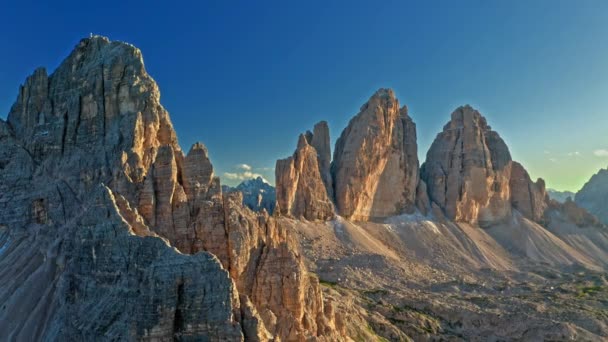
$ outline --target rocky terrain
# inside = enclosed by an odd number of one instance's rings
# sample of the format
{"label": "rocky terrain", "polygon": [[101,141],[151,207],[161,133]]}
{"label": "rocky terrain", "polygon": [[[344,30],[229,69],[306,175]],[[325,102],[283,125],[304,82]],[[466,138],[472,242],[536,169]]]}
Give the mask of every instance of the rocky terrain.
{"label": "rocky terrain", "polygon": [[0,121],[0,340],[99,340],[310,341],[462,341],[561,340],[596,341],[608,339],[608,228],[600,222],[601,208],[588,205],[602,196],[593,178],[577,200],[560,203],[550,199],[542,179],[532,181],[524,166],[513,160],[505,142],[478,111],[468,105],[457,108],[431,146],[423,166],[419,166],[415,123],[390,89],[379,89],[361,108],[338,138],[332,158],[329,127],[325,121],[299,136],[294,155],[276,162],[276,206],[271,216],[269,190],[260,178],[233,189],[222,188],[203,143],[194,144],[187,154],[182,151],[167,111],[161,106],[159,88],[145,70],[141,52],[131,45],[96,36],[82,40],[52,74],[38,68],[23,84],[6,121]]}
{"label": "rocky terrain", "polygon": [[[347,128],[353,141],[362,141],[366,149],[348,153],[365,168],[346,167],[341,173],[335,173],[336,158],[333,162],[334,203],[340,215],[331,220],[302,221],[288,215],[279,219],[283,226],[290,227],[299,237],[309,268],[317,273],[327,295],[349,304],[350,310],[365,318],[370,330],[388,340],[575,340],[594,341],[608,338],[607,274],[608,230],[596,217],[570,200],[562,203],[549,199],[543,179],[532,181],[524,166],[511,159],[509,149],[498,133],[492,130],[483,116],[470,106],[456,108],[442,132],[437,135],[418,174],[403,163],[391,169],[391,184],[399,179],[414,179],[418,181],[405,184],[405,193],[415,195],[407,206],[393,206],[393,215],[376,215],[350,216],[340,208],[340,178],[359,179],[355,184],[380,183],[387,164],[374,158],[386,151],[393,151],[395,159],[408,160],[408,149],[371,148],[380,131],[369,132],[376,126],[356,130]],[[381,89],[369,101],[394,108],[396,102],[392,91]],[[383,192],[382,188],[369,187],[366,191],[348,191],[352,204],[364,198],[376,198],[376,191]],[[377,109],[386,115],[381,118],[391,117],[389,110]],[[403,203],[401,199],[393,198],[392,205]],[[361,112],[366,113],[370,105],[364,105]],[[343,148],[339,139],[336,153]],[[348,126],[361,117],[359,113]]]}
{"label": "rocky terrain", "polygon": [[0,340],[88,340],[103,337],[115,340],[154,340],[187,339],[220,341],[229,340],[341,340],[347,329],[330,299],[324,297],[317,279],[307,271],[295,240],[267,213],[256,213],[243,206],[241,193],[223,194],[204,145],[196,143],[186,155],[181,151],[168,114],[161,105],[158,87],[145,70],[141,52],[131,45],[96,36],[83,40],[51,75],[39,68],[24,83],[6,121],[0,121],[0,266]]}
{"label": "rocky terrain", "polygon": [[222,191],[225,193],[237,191],[241,192],[243,196],[243,204],[252,210],[258,212],[265,210],[268,214],[272,215],[274,211],[276,203],[276,192],[275,188],[260,177],[243,181],[235,187],[233,187],[222,185]]}
{"label": "rocky terrain", "polygon": [[608,224],[608,208],[606,204],[608,200],[608,169],[601,169],[599,172],[592,176],[588,182],[577,192],[574,198],[573,198],[577,205],[586,209],[591,213],[597,216],[604,223]]}

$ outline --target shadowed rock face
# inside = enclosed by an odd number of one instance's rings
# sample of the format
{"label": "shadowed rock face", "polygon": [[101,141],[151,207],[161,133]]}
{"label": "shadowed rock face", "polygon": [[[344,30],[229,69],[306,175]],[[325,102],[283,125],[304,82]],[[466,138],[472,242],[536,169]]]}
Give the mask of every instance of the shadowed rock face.
{"label": "shadowed rock face", "polygon": [[339,215],[355,220],[365,220],[390,216],[413,211],[418,181],[418,162],[415,124],[408,115],[406,107],[401,108],[391,89],[380,89],[370,99],[344,130],[337,142],[331,167],[334,185],[335,202]]}
{"label": "shadowed rock face", "polygon": [[593,175],[589,181],[577,192],[574,201],[580,206],[586,209],[591,213],[597,216],[600,220],[606,224],[608,224],[608,169],[601,169],[597,174]]}
{"label": "shadowed rock face", "polygon": [[[327,220],[334,217],[334,207],[328,189],[331,189],[331,176],[329,172],[329,134],[326,123],[320,123],[315,126],[315,133],[308,132],[299,136],[297,149],[291,157],[277,161],[275,170],[276,180],[277,208],[278,214],[310,220]],[[318,151],[314,144],[320,149]]]}
{"label": "shadowed rock face", "polygon": [[549,199],[547,193],[544,180],[539,178],[536,183],[532,182],[529,175],[522,165],[516,162],[511,162],[511,176],[509,185],[511,193],[511,202],[513,207],[526,217],[537,222],[541,222],[549,203]]}
{"label": "shadowed rock face", "polygon": [[102,336],[119,339],[162,339],[185,338],[209,340],[263,340],[274,337],[284,340],[306,339],[321,335],[339,340],[341,328],[334,324],[334,314],[325,314],[326,302],[320,292],[318,281],[309,277],[295,245],[285,231],[266,213],[257,214],[241,206],[242,199],[223,195],[204,146],[196,143],[186,156],[182,153],[168,115],[160,104],[158,87],[145,70],[140,51],[133,46],[99,37],[81,40],[70,55],[51,76],[40,68],[25,81],[5,123],[0,120],[0,232],[2,270],[0,274],[0,305],[9,309],[0,311],[0,336],[7,338],[76,340]]}
{"label": "shadowed rock face", "polygon": [[322,121],[314,125],[312,136],[309,142],[312,147],[314,147],[317,152],[319,171],[329,197],[331,200],[333,197],[333,182],[330,169],[331,165],[331,145],[328,125],[326,121]]}

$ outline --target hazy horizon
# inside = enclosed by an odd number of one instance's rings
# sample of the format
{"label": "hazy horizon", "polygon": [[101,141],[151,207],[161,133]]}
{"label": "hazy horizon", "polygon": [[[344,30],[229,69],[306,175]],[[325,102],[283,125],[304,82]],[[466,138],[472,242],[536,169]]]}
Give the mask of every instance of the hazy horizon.
{"label": "hazy horizon", "polygon": [[[422,163],[429,147],[455,108],[468,103],[480,111],[509,146],[513,159],[522,163],[533,178],[544,177],[548,188],[575,191],[608,162],[608,142],[604,136],[608,121],[608,47],[600,41],[608,32],[605,17],[608,3],[576,3],[565,1],[538,1],[534,3],[435,2],[431,5],[393,2],[376,5],[311,2],[302,5],[268,1],[264,6],[248,3],[192,3],[184,6],[127,4],[111,1],[94,6],[66,0],[51,4],[12,3],[0,5],[6,19],[0,23],[5,50],[0,68],[0,117],[5,118],[25,78],[39,65],[52,72],[80,40],[92,33],[134,44],[142,50],[148,73],[159,83],[162,104],[169,111],[182,147],[186,153],[194,142],[202,141],[208,148],[217,174],[224,184],[235,185],[245,178],[261,175],[274,184],[274,160],[292,155],[298,136],[322,119],[329,122],[332,142],[378,87],[393,88],[402,105],[406,104],[417,127],[419,155]],[[36,26],[20,25],[18,14],[27,12]]]}

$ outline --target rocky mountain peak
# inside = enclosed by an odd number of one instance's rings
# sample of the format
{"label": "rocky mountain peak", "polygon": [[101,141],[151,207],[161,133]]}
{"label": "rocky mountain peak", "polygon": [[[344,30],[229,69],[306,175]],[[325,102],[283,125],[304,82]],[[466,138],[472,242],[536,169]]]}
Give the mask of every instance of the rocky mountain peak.
{"label": "rocky mountain peak", "polygon": [[277,212],[281,215],[291,216],[297,218],[302,217],[308,220],[325,220],[334,217],[334,208],[331,198],[331,175],[329,169],[329,161],[326,157],[330,154],[329,147],[329,131],[326,123],[318,123],[314,129],[314,133],[309,131],[304,134],[300,134],[296,150],[291,157],[277,161],[275,170],[276,184]]}
{"label": "rocky mountain peak", "polygon": [[297,149],[303,149],[309,146],[309,142],[311,139],[312,138],[307,138],[307,135],[312,136],[312,132],[311,134],[309,130],[308,134],[304,133],[299,135],[297,146]]}
{"label": "rocky mountain peak", "polygon": [[439,133],[429,149],[425,162],[421,170],[421,176],[428,187],[429,198],[439,206],[450,219],[475,223],[483,225],[504,220],[511,212],[509,185],[510,173],[508,166],[512,159],[507,146],[497,133],[492,131],[485,118],[471,106],[466,105],[457,108],[451,115],[451,119],[444,127],[443,132]]}
{"label": "rocky mountain peak", "polygon": [[[22,86],[6,122],[0,120],[0,241],[5,242],[5,231],[14,245],[10,259],[19,265],[33,261],[29,270],[18,280],[20,289],[0,301],[8,310],[0,313],[0,336],[17,336],[21,339],[69,340],[104,335],[111,339],[125,340],[141,338],[164,340],[176,337],[209,340],[304,340],[306,336],[331,335],[338,341],[333,315],[326,316],[318,282],[311,281],[289,233],[264,212],[256,213],[242,206],[243,196],[238,194],[223,194],[205,146],[197,142],[185,156],[180,148],[168,114],[161,104],[158,86],[145,70],[141,52],[131,45],[96,36],[81,41],[51,76],[43,69],[36,70]],[[11,303],[17,303],[38,318],[36,330],[14,325],[16,308]],[[308,144],[303,150],[316,159],[314,148]],[[122,276],[117,280],[102,276],[116,271]],[[79,317],[82,322],[73,326],[66,317]],[[11,273],[5,273],[0,282],[8,285]],[[40,291],[40,284],[49,284],[48,291]],[[128,303],[125,312],[116,303]],[[56,279],[61,286],[49,285]],[[41,252],[46,258],[33,257]]]}
{"label": "rocky mountain peak", "polygon": [[584,185],[576,194],[574,200],[576,204],[586,209],[591,213],[597,216],[604,223],[608,224],[608,210],[606,204],[608,200],[608,168],[606,169],[601,169],[588,180]]}
{"label": "rocky mountain peak", "polygon": [[414,209],[415,195],[418,182],[418,163],[415,125],[407,113],[407,107],[399,109],[399,102],[391,89],[381,88],[361,107],[361,111],[353,117],[336,143],[332,165],[332,175],[334,183],[334,195],[339,214],[355,220],[365,220],[400,214]]}

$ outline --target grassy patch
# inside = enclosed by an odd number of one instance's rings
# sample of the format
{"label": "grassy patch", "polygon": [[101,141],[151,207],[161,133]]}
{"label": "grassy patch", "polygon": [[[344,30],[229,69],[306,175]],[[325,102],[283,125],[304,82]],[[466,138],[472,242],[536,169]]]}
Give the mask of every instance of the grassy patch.
{"label": "grassy patch", "polygon": [[604,291],[604,288],[601,286],[583,286],[585,287],[580,287],[576,297],[580,298],[590,296],[598,293]]}
{"label": "grassy patch", "polygon": [[335,289],[339,285],[335,282],[330,281],[321,279],[319,277],[319,283],[323,286],[330,287]]}
{"label": "grassy patch", "polygon": [[376,339],[376,340],[382,342],[387,342],[389,341],[385,338],[377,334],[369,324],[366,327],[366,329],[369,333],[371,335],[377,338]]}
{"label": "grassy patch", "polygon": [[374,289],[372,290],[366,290],[361,292],[365,295],[384,295],[388,294],[388,291],[383,289]]}

